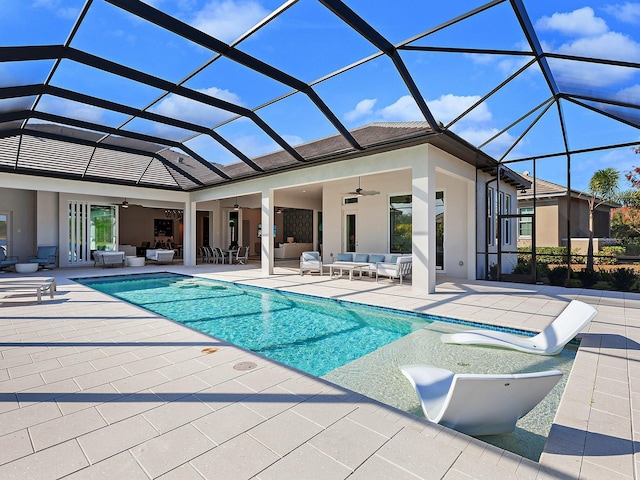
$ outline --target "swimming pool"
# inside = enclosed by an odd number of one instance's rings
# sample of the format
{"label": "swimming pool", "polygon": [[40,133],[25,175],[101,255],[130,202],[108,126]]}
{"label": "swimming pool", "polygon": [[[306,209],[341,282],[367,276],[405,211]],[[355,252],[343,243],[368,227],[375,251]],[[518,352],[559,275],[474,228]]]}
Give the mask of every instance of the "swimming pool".
{"label": "swimming pool", "polygon": [[376,308],[291,294],[174,274],[153,274],[149,275],[104,277],[76,280],[81,283],[203,332],[317,376],[321,376],[423,327],[434,320],[424,316],[413,316]]}
{"label": "swimming pool", "polygon": [[[351,303],[183,275],[163,273],[84,278],[76,281],[216,337],[251,350],[418,416],[424,416],[413,388],[401,374],[398,366],[415,363],[429,364],[461,373],[512,373],[559,369],[566,375],[542,402],[518,422],[515,433],[482,438],[486,442],[537,461],[542,451],[576,354],[576,346],[570,346],[552,358],[508,350],[444,344],[439,339],[440,335],[467,328],[474,323],[418,313],[411,314],[390,309],[365,306]],[[517,333],[526,333],[518,330],[503,329]]]}

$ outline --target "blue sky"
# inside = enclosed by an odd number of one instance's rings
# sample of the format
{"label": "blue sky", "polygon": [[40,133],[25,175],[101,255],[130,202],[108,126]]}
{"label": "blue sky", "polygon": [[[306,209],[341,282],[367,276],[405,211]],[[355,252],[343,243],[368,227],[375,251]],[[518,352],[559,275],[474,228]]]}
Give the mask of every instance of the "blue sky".
{"label": "blue sky", "polygon": [[[313,0],[290,2],[260,0],[154,0],[147,3],[310,84],[350,130],[377,121],[407,121],[424,120],[389,58],[383,55],[318,83],[323,77],[377,53],[376,48],[358,35],[323,5]],[[85,21],[70,44],[74,47],[173,82],[182,82],[191,89],[252,109],[263,106],[256,112],[293,145],[335,134],[336,130],[303,94],[294,94],[269,105],[292,89],[224,58],[216,60],[190,79],[186,77],[215,57],[212,52],[139,19],[102,0],[94,0]],[[640,63],[640,2],[558,1],[524,0],[544,51]],[[212,107],[206,107],[178,95],[161,96],[160,91],[68,61],[61,62],[50,83],[184,120],[218,127],[217,131],[251,157],[279,149],[275,143],[251,122]],[[413,51],[402,51],[402,58],[436,119],[446,125],[526,63],[525,57]],[[506,87],[451,126],[453,131],[478,146],[549,98],[549,91],[537,66],[531,66]],[[403,42],[484,3],[479,1],[431,2],[420,0],[354,0],[345,3],[394,44]],[[85,0],[0,0],[3,22],[0,45],[39,45],[64,43]],[[508,2],[409,44],[425,46],[490,48],[528,51],[528,47]],[[549,60],[561,90],[583,94],[596,93],[640,105],[640,75],[637,68]],[[562,104],[572,149],[589,148],[607,144],[640,141],[638,130],[574,105]],[[583,190],[595,169],[611,166],[623,171],[640,164],[640,158],[628,148],[574,156],[572,163],[572,187]],[[557,110],[554,105],[505,158],[541,155],[562,149]],[[111,126],[120,126],[128,117],[46,96],[37,108]],[[0,63],[0,86],[42,82],[51,70],[52,62]],[[235,160],[209,138],[197,137],[185,143],[208,160],[224,164]],[[482,148],[499,159],[528,126],[528,122],[514,126]],[[562,157],[538,161],[537,176],[565,185],[566,159]],[[189,137],[191,133],[159,126],[136,118],[125,127],[135,132],[169,134],[178,141]],[[245,39],[242,35],[277,9],[285,12]],[[533,170],[530,162],[511,165],[516,171]],[[0,109],[17,108],[6,101],[0,101]],[[629,114],[637,124],[640,116],[637,109]]]}

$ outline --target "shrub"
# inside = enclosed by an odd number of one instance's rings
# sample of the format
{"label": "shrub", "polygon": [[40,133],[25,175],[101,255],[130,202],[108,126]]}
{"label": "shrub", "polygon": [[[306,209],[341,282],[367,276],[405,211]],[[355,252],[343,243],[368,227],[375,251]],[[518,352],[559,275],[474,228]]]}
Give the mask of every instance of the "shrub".
{"label": "shrub", "polygon": [[597,272],[593,270],[585,270],[587,269],[577,272],[577,277],[582,283],[583,287],[589,288],[594,285],[601,280],[601,275]]}
{"label": "shrub", "polygon": [[[531,266],[530,261],[525,261],[519,260],[511,273],[516,274],[531,275]],[[549,269],[550,271],[548,264],[544,263],[536,263],[536,278],[538,281],[542,281],[548,277]]]}
{"label": "shrub", "polygon": [[550,284],[558,286],[563,286],[566,284],[568,272],[568,268],[564,266],[557,266],[550,270],[547,276]]}
{"label": "shrub", "polygon": [[600,281],[598,281],[592,288],[600,290],[611,290],[612,288],[610,282],[602,280]]}
{"label": "shrub", "polygon": [[[536,254],[537,263],[541,264],[545,263],[550,264],[562,264],[566,262],[567,247],[562,246],[558,247],[536,247]],[[527,262],[531,260],[532,251],[531,247],[518,247],[519,254],[518,261]],[[584,263],[584,255],[579,255],[580,249],[571,249],[572,259],[572,263]]]}
{"label": "shrub", "polygon": [[571,288],[579,288],[583,286],[582,282],[578,279],[574,278],[570,278],[566,283],[566,287]]}
{"label": "shrub", "polygon": [[626,248],[622,246],[605,246],[600,249],[599,255],[594,258],[594,264],[607,265],[614,265],[618,263],[616,256],[625,255]]}
{"label": "shrub", "polygon": [[630,291],[637,277],[633,269],[627,268],[619,268],[611,272],[611,283],[614,290],[621,291]]}

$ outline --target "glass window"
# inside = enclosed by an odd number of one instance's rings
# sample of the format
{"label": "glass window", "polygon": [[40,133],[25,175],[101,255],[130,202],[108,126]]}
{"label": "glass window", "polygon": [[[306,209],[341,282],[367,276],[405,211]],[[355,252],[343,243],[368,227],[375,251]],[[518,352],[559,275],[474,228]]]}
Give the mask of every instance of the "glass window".
{"label": "glass window", "polygon": [[90,209],[90,221],[91,225],[90,238],[90,246],[91,250],[95,250],[116,251],[116,206],[100,206],[92,205]]}
{"label": "glass window", "polygon": [[390,237],[390,253],[410,253],[412,250],[412,195],[407,195],[391,196],[389,205]]}
{"label": "glass window", "polygon": [[494,193],[495,193],[494,189],[490,187],[487,192],[487,237],[489,246],[495,246],[495,218],[494,211],[495,213],[494,197],[495,199]]}
{"label": "glass window", "polygon": [[0,248],[4,250],[5,255],[10,256],[9,245],[9,214],[0,213]]}
{"label": "glass window", "polygon": [[[512,242],[511,238],[512,232],[511,223],[511,219],[506,218],[502,220],[502,245],[510,245]],[[501,192],[500,196],[501,202],[501,207],[500,212],[503,216],[511,213],[511,195]]]}
{"label": "glass window", "polygon": [[436,191],[436,203],[435,207],[436,209],[436,270],[444,270],[444,232],[445,220],[444,197],[444,191]]}
{"label": "glass window", "polygon": [[[519,218],[519,230],[518,234],[520,238],[531,238],[532,234],[532,230],[533,218],[525,216]],[[519,209],[519,215],[533,215],[534,211],[533,207],[523,207]]]}

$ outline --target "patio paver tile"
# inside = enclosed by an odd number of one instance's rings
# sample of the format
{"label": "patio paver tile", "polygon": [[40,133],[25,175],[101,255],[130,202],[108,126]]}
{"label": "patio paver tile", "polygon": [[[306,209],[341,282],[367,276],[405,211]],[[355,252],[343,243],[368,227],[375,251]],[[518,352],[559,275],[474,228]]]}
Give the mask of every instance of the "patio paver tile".
{"label": "patio paver tile", "polygon": [[29,434],[27,429],[23,429],[0,437],[0,465],[12,461],[30,454],[34,452],[31,442]]}
{"label": "patio paver tile", "polygon": [[130,452],[123,452],[78,471],[65,478],[65,480],[113,480],[117,479],[136,480],[148,480],[149,478]]}
{"label": "patio paver tile", "polygon": [[376,452],[382,458],[411,472],[420,477],[426,478],[424,474],[429,473],[429,478],[442,478],[445,474],[455,463],[461,452],[460,450],[437,440],[426,437],[409,428],[404,428]]}
{"label": "patio paver tile", "polygon": [[290,409],[281,414],[271,418],[251,429],[248,433],[257,440],[281,457],[298,447],[319,433],[323,430],[319,425],[294,413]]}
{"label": "patio paver tile", "polygon": [[280,457],[250,436],[245,434],[234,438],[194,459],[190,464],[205,478],[236,480],[250,479],[263,470],[277,461]]}
{"label": "patio paver tile", "polygon": [[310,480],[339,480],[346,479],[352,472],[350,469],[314,448],[307,444],[304,444],[292,452],[257,475],[257,480],[297,480],[301,479]]}
{"label": "patio paver tile", "polygon": [[309,440],[308,443],[341,463],[354,470],[370,456],[372,451],[376,451],[389,439],[371,430],[365,428],[345,418],[338,421]]}
{"label": "patio paver tile", "polygon": [[136,415],[98,430],[83,435],[78,438],[79,443],[91,463],[96,463],[133,447],[149,440],[159,435],[159,433],[145,418],[140,415]]}
{"label": "patio paver tile", "polygon": [[25,472],[28,472],[29,478],[37,479],[54,478],[61,478],[89,464],[78,444],[74,439],[66,442],[19,459],[13,462],[0,466],[0,477],[4,480],[25,480]]}
{"label": "patio paver tile", "polygon": [[246,432],[265,421],[265,418],[259,415],[254,411],[241,404],[235,403],[226,407],[193,421],[192,425],[214,442],[220,444],[236,436]]}
{"label": "patio paver tile", "polygon": [[107,425],[105,421],[95,408],[90,408],[71,414],[67,415],[35,425],[29,428],[29,431],[35,450],[38,451],[69,440],[91,431],[97,430]]}
{"label": "patio paver tile", "polygon": [[192,425],[188,424],[149,440],[132,448],[131,452],[149,476],[154,478],[171,470],[206,452],[216,445]]}

